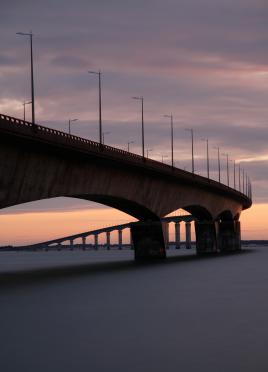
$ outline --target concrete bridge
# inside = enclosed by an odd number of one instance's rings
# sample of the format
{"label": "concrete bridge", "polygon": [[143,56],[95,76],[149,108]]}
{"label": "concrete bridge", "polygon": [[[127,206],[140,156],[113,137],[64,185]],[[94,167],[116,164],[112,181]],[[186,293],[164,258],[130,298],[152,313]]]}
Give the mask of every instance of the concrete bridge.
{"label": "concrete bridge", "polygon": [[240,249],[240,227],[239,218],[242,210],[251,207],[251,187],[247,184],[245,194],[210,179],[172,167],[168,165],[121,150],[39,125],[30,123],[4,115],[0,115],[0,208],[37,200],[62,196],[80,198],[97,202],[110,206],[125,212],[139,220],[131,225],[131,232],[136,259],[155,257],[165,257],[165,224],[160,221],[166,215],[180,208],[192,214],[195,219],[197,253],[204,253]]}
{"label": "concrete bridge", "polygon": [[[25,250],[43,250],[56,249],[60,250],[67,247],[71,249],[77,249],[75,248],[85,249],[88,247],[94,247],[95,251],[101,246],[107,248],[105,249],[110,250],[112,246],[111,241],[111,233],[117,233],[117,244],[115,244],[120,251],[126,245],[131,248],[133,248],[133,244],[130,232],[130,238],[127,243],[123,238],[123,230],[131,230],[132,223],[126,223],[124,224],[116,225],[88,231],[58,238],[51,240],[20,247],[9,247],[2,250],[14,250],[18,251]],[[165,224],[165,232],[164,239],[165,237],[166,248],[169,248],[170,242],[169,226],[173,223],[175,228],[175,238],[173,243],[176,249],[180,249],[182,244],[181,237],[181,225],[184,224],[185,230],[185,241],[184,245],[188,249],[192,248],[191,233],[191,222],[196,221],[192,215],[184,215],[182,216],[173,216],[164,218],[160,221]],[[94,237],[94,244],[88,244],[87,238]],[[99,237],[105,235],[105,243],[100,244]]]}

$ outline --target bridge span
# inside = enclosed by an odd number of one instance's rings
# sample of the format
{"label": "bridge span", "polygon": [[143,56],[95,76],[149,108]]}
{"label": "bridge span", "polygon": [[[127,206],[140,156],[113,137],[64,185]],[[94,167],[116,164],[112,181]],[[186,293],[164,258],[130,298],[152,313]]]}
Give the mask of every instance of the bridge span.
{"label": "bridge span", "polygon": [[[10,250],[14,251],[29,250],[43,250],[68,248],[73,249],[79,248],[80,249],[94,248],[96,251],[101,246],[109,250],[115,245],[120,251],[125,245],[129,248],[134,249],[130,231],[129,238],[127,242],[123,240],[123,230],[130,230],[133,222],[128,223],[112,226],[105,227],[80,233],[62,237],[29,245],[16,247],[4,247],[0,250]],[[183,222],[185,229],[185,239],[184,246],[188,249],[192,248],[191,233],[191,222],[196,221],[192,215],[183,215],[181,216],[172,216],[164,218],[160,221],[165,224],[164,235],[165,243],[167,249],[173,243],[176,249],[180,249],[183,242],[181,240],[181,225]],[[170,241],[170,236],[169,227],[172,222],[175,228],[175,238],[173,242]],[[111,233],[117,233],[117,244],[111,244]],[[99,238],[102,234],[106,236],[105,243],[101,244],[100,245]],[[87,240],[92,236],[94,239],[94,243],[90,244]]]}
{"label": "bridge span", "polygon": [[190,213],[195,219],[197,253],[204,253],[240,249],[240,224],[239,219],[241,212],[251,206],[251,187],[247,184],[244,193],[210,179],[125,151],[39,125],[24,121],[4,115],[0,115],[0,208],[37,200],[62,196],[79,198],[98,202],[125,212],[139,220],[130,226],[136,259],[156,257],[165,257],[165,236],[166,223],[160,220],[180,207]]}

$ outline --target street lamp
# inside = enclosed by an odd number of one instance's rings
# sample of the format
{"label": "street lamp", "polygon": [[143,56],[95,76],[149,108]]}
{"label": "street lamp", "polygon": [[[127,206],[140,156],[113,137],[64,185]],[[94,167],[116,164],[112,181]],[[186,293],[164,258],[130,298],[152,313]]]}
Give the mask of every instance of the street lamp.
{"label": "street lamp", "polygon": [[234,189],[236,189],[236,161],[234,158]]}
{"label": "street lamp", "polygon": [[221,155],[226,156],[226,162],[227,168],[226,166],[227,174],[227,184],[229,188],[229,155],[224,153],[224,154]]}
{"label": "street lamp", "polygon": [[136,96],[138,97],[134,96],[136,97],[132,97],[133,99],[141,101],[141,114],[142,130],[142,153],[143,159],[145,155],[144,152],[144,97],[142,96]]}
{"label": "street lamp", "polygon": [[165,115],[163,116],[170,119],[171,127],[171,164],[173,169],[174,165],[174,157],[173,154],[174,156],[173,146],[174,148],[173,143],[173,137],[174,139],[173,132],[173,115],[172,114],[168,115]]}
{"label": "street lamp", "polygon": [[208,180],[210,178],[209,165],[209,150],[208,139],[203,139],[201,140],[206,142],[206,146],[207,162],[207,176]]}
{"label": "street lamp", "polygon": [[31,101],[26,102],[25,100],[22,104],[23,106],[23,119],[25,122],[25,116],[26,118],[25,113],[25,106],[32,103]]}
{"label": "street lamp", "polygon": [[240,162],[238,165],[239,170],[238,174],[239,178],[238,182],[239,192],[241,192],[241,171]]}
{"label": "street lamp", "polygon": [[102,142],[103,146],[105,142],[104,139],[105,141],[105,135],[107,135],[111,133],[109,132],[103,132],[102,135]]}
{"label": "street lamp", "polygon": [[69,134],[71,134],[71,122],[74,122],[79,120],[77,119],[69,119]]}
{"label": "street lamp", "polygon": [[89,74],[93,74],[98,75],[98,79],[99,93],[99,143],[102,144],[102,104],[101,87],[101,76],[102,74],[100,70],[98,72],[94,71],[88,71]]}
{"label": "street lamp", "polygon": [[35,106],[34,89],[34,85],[33,66],[33,53],[32,40],[32,36],[33,36],[32,32],[28,33],[18,32],[15,34],[22,36],[29,36],[30,40],[30,53],[31,71],[31,94],[32,112],[32,124],[35,124]]}
{"label": "street lamp", "polygon": [[193,129],[186,128],[185,130],[191,132],[191,136],[192,150],[192,173],[194,173],[194,146],[193,133]]}
{"label": "street lamp", "polygon": [[127,143],[127,151],[130,152],[130,144],[134,144],[134,141],[130,141],[128,142]]}
{"label": "street lamp", "polygon": [[168,155],[161,155],[162,161],[163,164],[164,162],[164,158],[168,158]]}
{"label": "street lamp", "polygon": [[145,150],[147,151],[147,158],[149,158],[149,152],[153,151],[154,150],[150,148],[150,149]]}
{"label": "street lamp", "polygon": [[242,173],[243,171],[242,175],[242,179],[243,191],[243,195],[244,193],[245,179],[245,172],[243,168]]}
{"label": "street lamp", "polygon": [[218,181],[220,184],[221,180],[221,171],[220,167],[221,169],[220,164],[220,148],[218,147],[214,147],[214,149],[217,149],[217,153],[218,157],[217,155],[218,161]]}

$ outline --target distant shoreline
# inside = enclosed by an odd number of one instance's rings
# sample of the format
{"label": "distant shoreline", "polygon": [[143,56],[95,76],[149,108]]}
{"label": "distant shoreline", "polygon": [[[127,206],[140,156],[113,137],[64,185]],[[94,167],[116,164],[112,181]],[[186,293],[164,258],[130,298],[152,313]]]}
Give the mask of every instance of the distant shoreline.
{"label": "distant shoreline", "polygon": [[[0,247],[0,252],[3,251],[44,251],[67,250],[95,250],[94,244],[87,244],[85,247],[81,244],[77,244],[73,246],[69,245],[54,246],[48,247],[34,247],[30,245],[28,246],[15,246],[9,245]],[[255,245],[268,246],[268,240],[241,240],[241,246],[249,246]],[[130,244],[122,244],[122,250],[130,250],[131,248]],[[107,250],[106,244],[100,244],[97,250]],[[119,250],[118,244],[111,244],[110,247],[111,250]],[[167,249],[175,249],[175,242],[171,241]],[[185,242],[181,242],[181,249],[185,249]],[[195,248],[195,241],[192,241],[192,248]]]}

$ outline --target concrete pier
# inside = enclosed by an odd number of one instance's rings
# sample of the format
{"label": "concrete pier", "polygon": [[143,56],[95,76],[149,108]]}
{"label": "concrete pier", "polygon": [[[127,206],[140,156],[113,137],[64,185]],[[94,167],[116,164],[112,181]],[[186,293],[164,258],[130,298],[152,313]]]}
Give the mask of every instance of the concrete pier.
{"label": "concrete pier", "polygon": [[162,226],[164,237],[166,249],[169,249],[169,223],[167,222],[162,222]]}
{"label": "concrete pier", "polygon": [[190,222],[186,222],[185,224],[186,234],[186,249],[191,249],[191,224]]}
{"label": "concrete pier", "polygon": [[241,249],[241,237],[240,222],[238,221],[220,221],[222,222],[218,222],[218,226],[217,241],[219,250],[225,252],[232,251],[236,251]]}
{"label": "concrete pier", "polygon": [[206,221],[204,222],[198,221],[195,222],[196,240],[196,250],[198,254],[217,252],[217,246],[216,231],[215,222],[211,221]]}
{"label": "concrete pier", "polygon": [[135,260],[145,260],[159,258],[165,258],[166,256],[165,244],[161,221],[150,221],[146,222],[136,222],[131,224],[131,233],[133,241],[135,253]]}
{"label": "concrete pier", "polygon": [[130,231],[130,242],[131,250],[135,249],[134,248],[133,241],[131,233],[131,229]]}
{"label": "concrete pier", "polygon": [[107,231],[106,234],[106,246],[107,250],[110,250],[110,233],[111,235],[110,231]]}
{"label": "concrete pier", "polygon": [[180,222],[176,222],[175,225],[175,247],[176,249],[180,249]]}
{"label": "concrete pier", "polygon": [[120,228],[118,231],[118,245],[120,251],[122,248],[122,231]]}
{"label": "concrete pier", "polygon": [[98,234],[95,234],[94,237],[94,249],[97,250],[98,248]]}

